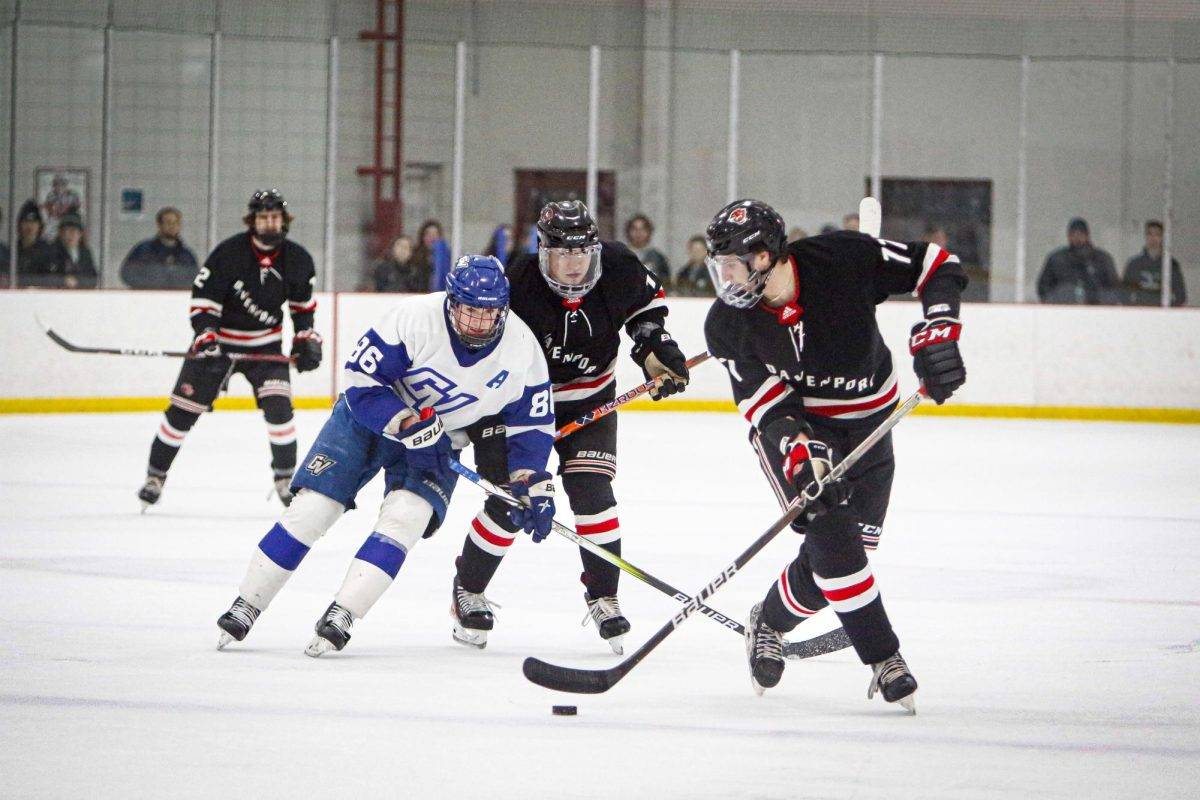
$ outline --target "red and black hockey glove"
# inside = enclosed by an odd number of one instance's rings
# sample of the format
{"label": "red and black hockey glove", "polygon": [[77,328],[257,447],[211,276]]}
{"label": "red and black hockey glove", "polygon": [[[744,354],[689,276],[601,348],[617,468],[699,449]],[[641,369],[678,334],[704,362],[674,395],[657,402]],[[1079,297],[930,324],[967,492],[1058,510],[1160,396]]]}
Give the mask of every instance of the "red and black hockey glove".
{"label": "red and black hockey glove", "polygon": [[683,391],[690,378],[685,357],[677,344],[661,326],[653,323],[640,324],[633,336],[632,358],[642,369],[647,380],[654,380],[662,376],[663,380],[658,386],[650,390],[651,397],[656,401]]}
{"label": "red and black hockey glove", "polygon": [[291,354],[298,372],[304,372],[318,369],[322,359],[322,347],[323,339],[315,330],[309,329],[297,332],[293,340]]}
{"label": "red and black hockey glove", "polygon": [[821,441],[799,437],[781,445],[784,455],[783,472],[799,494],[808,498],[804,516],[809,520],[849,501],[852,494],[852,487],[844,478],[829,480],[832,469],[832,450]]}
{"label": "red and black hockey glove", "polygon": [[938,317],[917,323],[912,329],[909,346],[914,359],[914,370],[930,397],[939,405],[951,397],[953,393],[965,383],[966,371],[958,346],[962,326],[960,320],[950,317]]}
{"label": "red and black hockey glove", "polygon": [[201,358],[220,358],[223,354],[217,338],[217,333],[211,329],[205,329],[196,336],[189,349],[189,353],[192,357]]}

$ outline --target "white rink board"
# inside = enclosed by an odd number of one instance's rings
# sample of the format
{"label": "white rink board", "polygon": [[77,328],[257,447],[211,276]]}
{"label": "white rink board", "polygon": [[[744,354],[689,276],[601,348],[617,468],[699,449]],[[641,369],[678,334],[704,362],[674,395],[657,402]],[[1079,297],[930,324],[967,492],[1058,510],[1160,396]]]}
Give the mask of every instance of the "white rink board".
{"label": "white rink board", "polygon": [[[964,307],[963,353],[968,367],[968,384],[955,396],[958,403],[992,405],[1200,408],[1200,310],[971,304]],[[0,398],[49,397],[165,397],[176,375],[178,363],[165,359],[70,355],[50,342],[32,320],[35,311],[69,339],[86,344],[182,349],[190,341],[185,292],[80,291],[0,291],[0,360],[4,374]],[[302,397],[331,397],[340,376],[340,366],[361,333],[387,310],[395,296],[351,293],[318,294],[317,328],[326,338],[326,363],[316,372],[293,376],[295,395]],[[906,346],[908,330],[921,313],[916,303],[890,301],[878,307],[878,320],[896,360],[903,391],[916,387]],[[669,329],[689,355],[703,351],[703,322],[710,300],[670,299]],[[697,368],[687,399],[728,401],[731,395],[723,370],[713,363]],[[628,388],[644,380],[627,356],[628,341],[623,339],[618,385]],[[231,394],[248,395],[244,381],[234,381]]]}

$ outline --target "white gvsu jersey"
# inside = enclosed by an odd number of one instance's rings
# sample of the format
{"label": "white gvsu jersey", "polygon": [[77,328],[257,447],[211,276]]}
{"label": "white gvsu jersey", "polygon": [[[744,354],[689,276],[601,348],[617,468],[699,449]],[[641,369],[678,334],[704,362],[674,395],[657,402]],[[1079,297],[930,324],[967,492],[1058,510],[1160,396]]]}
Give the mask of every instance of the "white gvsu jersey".
{"label": "white gvsu jersey", "polygon": [[467,444],[463,429],[487,415],[501,414],[506,426],[510,471],[545,469],[555,430],[547,368],[542,350],[527,326],[517,316],[509,314],[501,337],[480,350],[467,349],[450,329],[444,291],[401,299],[393,309],[359,339],[345,366],[346,400],[357,422],[382,436],[397,439],[401,423],[409,411],[433,408],[443,421],[457,448]]}

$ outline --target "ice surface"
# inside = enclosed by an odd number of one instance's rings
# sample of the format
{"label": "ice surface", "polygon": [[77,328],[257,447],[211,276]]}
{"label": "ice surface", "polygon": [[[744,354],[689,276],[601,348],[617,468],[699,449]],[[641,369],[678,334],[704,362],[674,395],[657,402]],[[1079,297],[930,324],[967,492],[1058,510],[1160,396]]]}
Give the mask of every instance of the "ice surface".
{"label": "ice surface", "polygon": [[[415,549],[392,587],[342,652],[314,661],[301,653],[371,522],[381,491],[378,482],[315,549],[245,642],[217,653],[215,619],[231,602],[253,547],[276,518],[263,422],[253,413],[221,413],[202,419],[184,446],[160,504],[142,517],[135,497],[158,414],[0,417],[5,456],[0,467],[0,795],[13,797],[382,795],[408,797],[739,798],[756,797],[1197,797],[1200,779],[1200,427],[913,418],[896,430],[898,469],[892,509],[874,568],[907,658],[921,684],[916,718],[866,695],[869,673],[848,651],[788,665],[780,687],[757,699],[750,688],[741,640],[697,615],[607,695],[570,697],[535,688],[519,672],[523,656],[598,668],[615,660],[583,618],[577,550],[556,536],[538,546],[519,539],[488,593],[503,605],[486,651],[453,645],[448,616],[452,563],[482,495],[462,481],[442,532]],[[687,591],[696,591],[779,514],[735,415],[623,414],[618,489],[626,557]],[[795,536],[784,533],[710,602],[740,619],[794,553]],[[674,602],[624,575],[621,602],[633,623],[627,653],[670,617]],[[302,449],[311,440],[326,414],[306,411],[298,417]],[[800,628],[818,632],[833,625],[827,610]],[[577,717],[551,716],[555,703],[579,705]]]}

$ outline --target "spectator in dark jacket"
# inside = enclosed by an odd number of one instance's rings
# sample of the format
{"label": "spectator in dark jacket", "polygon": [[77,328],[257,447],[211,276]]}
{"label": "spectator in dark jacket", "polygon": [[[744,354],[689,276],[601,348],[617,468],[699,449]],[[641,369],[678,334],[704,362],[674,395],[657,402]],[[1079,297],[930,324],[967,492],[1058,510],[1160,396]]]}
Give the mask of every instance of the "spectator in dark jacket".
{"label": "spectator in dark jacket", "polygon": [[1039,300],[1046,303],[1104,305],[1120,303],[1117,274],[1111,255],[1091,243],[1088,225],[1082,218],[1073,218],[1068,225],[1068,246],[1055,250],[1049,254],[1038,280],[1037,288]]}
{"label": "spectator in dark jacket", "polygon": [[375,292],[390,292],[423,293],[428,291],[430,277],[427,266],[418,264],[414,257],[412,239],[403,234],[394,241],[386,257],[377,261],[373,267],[373,283]]}
{"label": "spectator in dark jacket", "polygon": [[42,239],[44,224],[38,205],[34,200],[28,200],[22,206],[18,215],[18,238],[16,253],[19,285],[46,285],[45,281],[51,267],[51,245]]}
{"label": "spectator in dark jacket", "polygon": [[[1142,252],[1128,261],[1124,271],[1123,283],[1128,292],[1128,302],[1132,305],[1161,306],[1163,239],[1163,224],[1155,219],[1146,222],[1144,230],[1145,246]],[[1171,257],[1171,306],[1181,306],[1186,304],[1186,290],[1179,262]]]}
{"label": "spectator in dark jacket", "polygon": [[664,254],[651,245],[654,227],[650,219],[643,214],[639,214],[630,218],[625,225],[626,241],[642,263],[646,267],[659,278],[660,282],[665,286],[670,285],[671,275],[669,264]]}
{"label": "spectator in dark jacket", "polygon": [[707,254],[707,244],[704,236],[697,235],[688,240],[688,260],[675,277],[673,287],[673,294],[677,296],[711,297],[715,295],[705,261]]}
{"label": "spectator in dark jacket", "polygon": [[198,264],[193,251],[184,244],[181,238],[182,216],[178,209],[165,206],[156,213],[157,232],[156,236],[138,243],[127,254],[120,269],[120,277],[128,287],[138,289],[182,289],[190,287],[198,272]]}
{"label": "spectator in dark jacket", "polygon": [[440,291],[444,289],[444,280],[451,267],[449,245],[444,241],[441,224],[432,218],[424,222],[419,230],[413,257],[418,269],[428,276],[427,291]]}
{"label": "spectator in dark jacket", "polygon": [[95,288],[97,284],[97,272],[92,254],[84,239],[83,223],[79,215],[73,212],[67,212],[59,220],[57,237],[51,247],[51,266],[48,285],[71,289],[79,288],[86,289]]}

